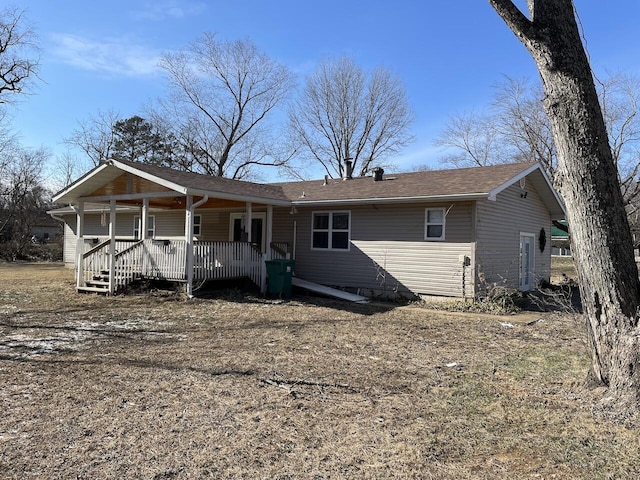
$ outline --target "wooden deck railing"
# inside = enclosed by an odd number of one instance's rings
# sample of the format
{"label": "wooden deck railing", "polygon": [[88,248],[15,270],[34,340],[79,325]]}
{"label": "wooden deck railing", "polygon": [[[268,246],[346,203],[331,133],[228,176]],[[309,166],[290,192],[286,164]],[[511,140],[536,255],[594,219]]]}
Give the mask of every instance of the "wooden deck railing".
{"label": "wooden deck railing", "polygon": [[[118,291],[135,279],[143,278],[176,281],[186,281],[186,242],[182,240],[154,240],[148,239],[139,241],[116,241],[116,248],[114,278],[114,291]],[[246,242],[199,242],[194,242],[194,281],[247,277],[260,286],[263,281],[265,273],[264,255],[253,245]],[[82,256],[82,277],[86,283],[110,270],[109,241],[105,241],[92,248]]]}
{"label": "wooden deck railing", "polygon": [[[88,249],[82,256],[82,275],[81,273],[82,284],[92,280],[96,276],[100,276],[104,272],[108,272],[110,267],[110,241],[106,240]],[[116,240],[115,245],[116,254],[127,249],[137,241],[133,240]]]}

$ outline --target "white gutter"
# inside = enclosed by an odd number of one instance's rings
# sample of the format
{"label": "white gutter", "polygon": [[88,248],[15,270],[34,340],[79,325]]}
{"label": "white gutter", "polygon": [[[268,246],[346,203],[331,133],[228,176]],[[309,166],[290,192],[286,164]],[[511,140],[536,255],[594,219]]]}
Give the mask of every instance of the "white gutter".
{"label": "white gutter", "polygon": [[236,194],[224,192],[214,191],[189,189],[187,193],[189,195],[209,195],[219,199],[239,201],[245,203],[247,202],[257,204],[270,204],[276,206],[291,206],[291,201],[286,199],[276,199],[265,197],[259,197],[251,195]]}
{"label": "white gutter", "polygon": [[293,200],[290,205],[301,206],[309,205],[316,206],[327,206],[339,204],[349,205],[354,204],[360,205],[367,204],[402,203],[430,202],[449,201],[480,200],[489,198],[489,193],[474,193],[470,194],[461,194],[428,196],[410,197],[390,197],[386,198],[382,197],[378,198],[354,199],[334,199],[312,200]]}

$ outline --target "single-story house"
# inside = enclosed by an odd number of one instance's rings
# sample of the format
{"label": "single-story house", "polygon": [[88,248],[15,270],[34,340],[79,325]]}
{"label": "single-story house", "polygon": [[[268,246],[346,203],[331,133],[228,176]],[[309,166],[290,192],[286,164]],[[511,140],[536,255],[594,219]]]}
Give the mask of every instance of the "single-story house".
{"label": "single-story house", "polygon": [[66,205],[49,213],[64,223],[64,261],[77,269],[77,290],[115,292],[137,278],[154,278],[185,282],[189,296],[200,281],[246,276],[264,290],[266,283],[265,260],[283,258],[295,259],[295,277],[320,284],[353,291],[363,295],[443,296],[471,298],[482,295],[488,285],[498,284],[512,289],[531,290],[538,281],[550,279],[551,221],[565,218],[564,207],[541,166],[537,162],[386,175],[378,168],[373,176],[261,184],[185,172],[148,164],[112,160],[101,164],[53,197],[56,203]]}

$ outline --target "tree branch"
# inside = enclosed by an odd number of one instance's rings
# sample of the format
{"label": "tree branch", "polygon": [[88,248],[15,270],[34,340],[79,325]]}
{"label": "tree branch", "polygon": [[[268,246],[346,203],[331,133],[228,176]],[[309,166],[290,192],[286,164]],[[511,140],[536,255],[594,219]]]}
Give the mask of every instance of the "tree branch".
{"label": "tree branch", "polygon": [[533,22],[527,18],[513,2],[512,0],[488,0],[491,5],[498,14],[517,37],[523,41],[529,41],[535,39],[535,30]]}

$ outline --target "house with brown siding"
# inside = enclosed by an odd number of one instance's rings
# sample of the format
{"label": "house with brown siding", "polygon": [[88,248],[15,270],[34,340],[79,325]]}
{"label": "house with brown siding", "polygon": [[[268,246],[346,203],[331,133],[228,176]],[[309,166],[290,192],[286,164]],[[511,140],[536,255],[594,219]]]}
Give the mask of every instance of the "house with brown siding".
{"label": "house with brown siding", "polygon": [[295,278],[356,292],[362,295],[476,297],[490,284],[528,291],[550,276],[551,222],[565,217],[562,204],[540,164],[525,163],[461,169],[389,174],[377,170],[375,176],[261,184],[195,174],[151,165],[121,161],[111,161],[100,165],[55,196],[54,201],[66,205],[50,213],[65,223],[65,262],[77,270],[77,290],[102,291],[113,294],[138,278],[155,278],[184,282],[189,295],[197,284],[212,279],[247,277],[264,290],[266,283],[265,261],[276,258],[295,259]]}

